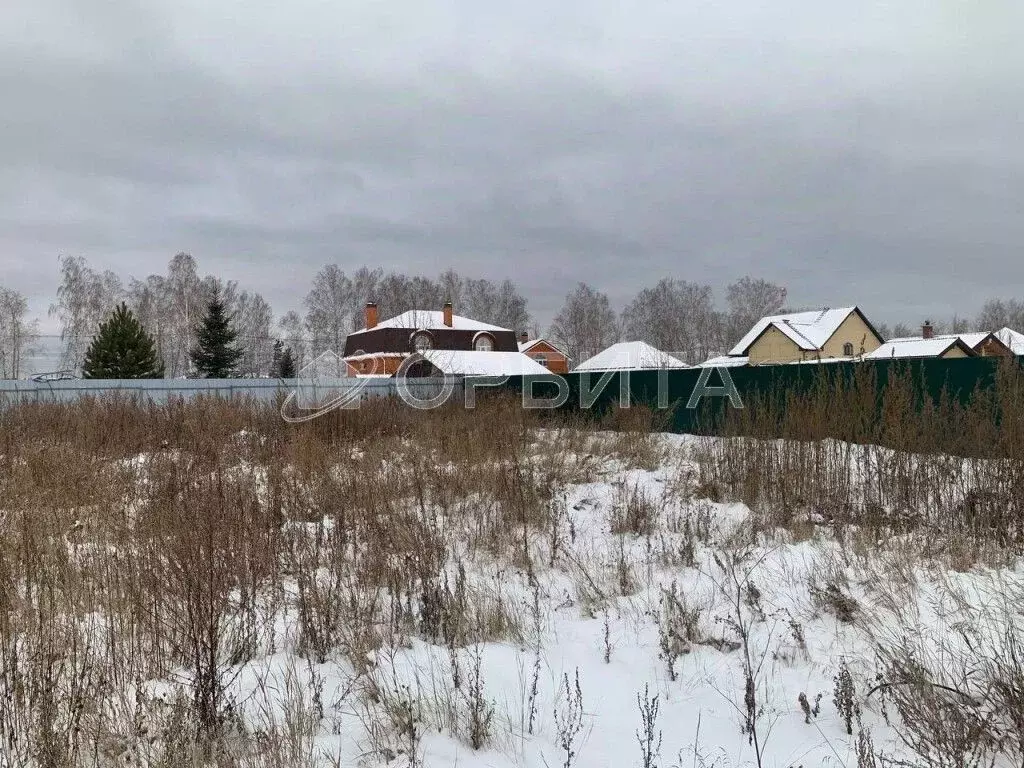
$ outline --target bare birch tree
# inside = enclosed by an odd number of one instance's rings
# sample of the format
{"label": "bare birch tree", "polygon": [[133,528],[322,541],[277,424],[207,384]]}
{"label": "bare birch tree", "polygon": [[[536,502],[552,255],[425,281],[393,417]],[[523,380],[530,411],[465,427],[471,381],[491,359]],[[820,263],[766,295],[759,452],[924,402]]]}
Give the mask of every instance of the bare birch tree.
{"label": "bare birch tree", "polygon": [[727,333],[726,346],[736,343],[762,317],[778,312],[785,302],[787,294],[786,288],[762,279],[757,279],[746,276],[729,285],[727,289],[727,297],[728,313],[726,327]]}
{"label": "bare birch tree", "polygon": [[27,318],[28,306],[26,298],[18,292],[8,288],[0,287],[0,378],[18,378],[24,373],[23,368],[26,358],[32,351],[35,343],[38,339],[38,322]]}
{"label": "bare birch tree", "polygon": [[271,336],[271,329],[273,314],[271,307],[261,294],[242,291],[237,297],[234,310],[234,325],[238,335],[238,344],[243,350],[243,355],[238,365],[239,374],[244,377],[257,377],[269,375],[273,359],[273,347],[275,339]]}
{"label": "bare birch tree", "polygon": [[721,342],[721,317],[714,307],[712,289],[705,285],[665,278],[652,288],[643,289],[623,312],[623,328],[627,339],[644,341],[691,364],[705,360],[719,349]]}
{"label": "bare birch tree", "polygon": [[49,314],[57,316],[61,324],[61,337],[62,347],[61,364],[68,368],[76,368],[80,365],[86,348],[100,324],[112,311],[124,294],[119,276],[110,271],[98,272],[90,268],[83,257],[64,257],[60,258],[61,282],[57,292],[57,302],[50,307]]}
{"label": "bare birch tree", "polygon": [[352,329],[352,306],[358,302],[352,281],[337,265],[331,264],[321,269],[316,275],[311,289],[304,300],[307,310],[306,325],[311,337],[311,353],[314,358],[326,351],[332,351],[341,355],[344,348],[345,339]]}
{"label": "bare birch tree", "polygon": [[562,345],[574,363],[582,362],[619,340],[619,327],[615,313],[606,294],[597,291],[581,281],[567,296],[564,304],[556,316],[550,329],[552,340]]}

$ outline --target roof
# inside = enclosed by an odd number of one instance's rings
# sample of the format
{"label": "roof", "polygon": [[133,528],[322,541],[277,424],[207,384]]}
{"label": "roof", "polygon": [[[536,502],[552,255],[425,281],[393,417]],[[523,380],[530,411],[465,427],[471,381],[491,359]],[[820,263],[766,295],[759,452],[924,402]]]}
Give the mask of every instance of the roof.
{"label": "roof", "polygon": [[735,367],[749,365],[749,358],[745,356],[719,356],[708,359],[695,367]]}
{"label": "roof", "polygon": [[384,328],[395,328],[415,330],[450,329],[469,331],[495,331],[506,332],[510,329],[484,323],[458,315],[452,315],[452,326],[447,326],[444,322],[444,312],[440,310],[409,310],[393,317],[382,321],[372,328],[364,328],[353,333],[357,334]]}
{"label": "roof", "polygon": [[991,334],[987,332],[968,332],[970,333],[950,334],[945,334],[937,335],[936,338],[958,338],[962,341],[969,347],[974,349],[988,338]]}
{"label": "roof", "polygon": [[746,354],[753,343],[771,327],[775,327],[793,341],[801,349],[807,351],[820,350],[852,312],[859,312],[857,306],[833,309],[828,308],[763,317],[751,329],[728,353],[732,356],[741,356]]}
{"label": "roof", "polygon": [[993,334],[1016,355],[1024,355],[1024,334],[1023,334],[1008,327],[1004,327]]}
{"label": "roof", "polygon": [[504,376],[550,374],[549,370],[521,352],[496,352],[433,350],[424,350],[421,355],[444,374],[471,376]]}
{"label": "roof", "polygon": [[539,337],[525,342],[518,342],[518,348],[520,352],[525,352],[540,343],[545,343],[563,355],[568,357],[567,353],[561,348],[561,346],[543,337]]}
{"label": "roof", "polygon": [[348,362],[356,362],[360,361],[384,358],[390,358],[399,359],[407,357],[412,353],[398,352],[377,352],[375,353],[364,353],[346,356],[344,360]]}
{"label": "roof", "polygon": [[616,343],[575,367],[573,371],[598,371],[648,369],[685,368],[689,367],[686,363],[642,341]]}
{"label": "roof", "polygon": [[939,357],[955,346],[961,345],[969,351],[974,352],[957,336],[939,336],[931,338],[912,337],[891,339],[872,352],[865,355],[865,359],[916,358],[933,357]]}

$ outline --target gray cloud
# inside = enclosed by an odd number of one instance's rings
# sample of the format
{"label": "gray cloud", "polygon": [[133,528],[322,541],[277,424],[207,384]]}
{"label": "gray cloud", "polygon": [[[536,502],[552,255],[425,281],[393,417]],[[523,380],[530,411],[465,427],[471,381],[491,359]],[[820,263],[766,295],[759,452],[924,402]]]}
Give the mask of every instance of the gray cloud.
{"label": "gray cloud", "polygon": [[177,250],[190,250],[203,266],[265,293],[279,312],[299,306],[313,273],[326,262],[437,273],[446,268],[519,281],[536,314],[546,321],[574,281],[585,278],[623,305],[636,290],[666,274],[721,286],[746,272],[785,282],[797,304],[858,302],[882,321],[973,312],[988,295],[1006,295],[1024,280],[1019,202],[1024,194],[1024,162],[1018,146],[1022,125],[1024,57],[1015,39],[1024,11],[1004,0],[973,9],[947,1],[835,6],[803,0],[665,3],[633,8],[608,0],[507,4],[463,0],[440,3],[325,3],[307,0],[278,5],[188,0],[145,11],[129,0],[8,0],[0,12],[0,243],[6,283],[27,292],[43,310],[56,287],[56,254],[81,254],[98,266],[140,276],[162,268]]}

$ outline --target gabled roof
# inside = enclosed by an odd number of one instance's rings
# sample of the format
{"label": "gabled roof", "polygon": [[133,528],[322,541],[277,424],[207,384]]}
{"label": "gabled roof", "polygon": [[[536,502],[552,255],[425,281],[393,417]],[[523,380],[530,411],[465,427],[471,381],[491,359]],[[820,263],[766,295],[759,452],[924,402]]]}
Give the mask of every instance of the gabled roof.
{"label": "gabled roof", "polygon": [[1004,327],[993,334],[1016,355],[1024,355],[1024,334],[1023,334],[1008,327]]}
{"label": "gabled roof", "polygon": [[575,367],[573,371],[600,371],[623,370],[677,368],[685,368],[689,367],[686,363],[642,341],[616,343]]}
{"label": "gabled roof", "polygon": [[774,327],[793,341],[802,351],[819,351],[835,333],[843,322],[853,313],[857,313],[881,341],[881,338],[857,306],[833,309],[829,308],[768,316],[759,320],[743,338],[728,353],[733,356],[745,356],[755,341],[770,328]]}
{"label": "gabled roof", "polygon": [[561,346],[543,337],[539,337],[525,342],[518,342],[518,347],[520,352],[526,352],[535,346],[540,343],[545,343],[557,351],[568,359],[568,355],[561,347]]}
{"label": "gabled roof", "polygon": [[957,336],[937,336],[932,338],[911,337],[894,339],[889,340],[877,349],[863,357],[867,359],[916,358],[940,357],[954,347],[959,347],[970,356],[976,356],[975,351]]}
{"label": "gabled roof", "polygon": [[[1012,347],[997,334],[1000,332],[992,333],[983,331],[955,334],[943,334],[935,338],[958,338],[973,350],[978,351],[978,348],[990,339],[994,340],[996,344],[1002,345],[1012,352]],[[1023,342],[1024,340],[1024,335],[1020,335]],[[1012,331],[1010,333],[1017,333]]]}
{"label": "gabled roof", "polygon": [[962,341],[969,347],[974,349],[985,341],[991,334],[987,332],[967,332],[969,333],[949,334],[941,334],[936,336],[936,338],[958,338]]}
{"label": "gabled roof", "polygon": [[444,374],[470,376],[505,376],[550,374],[549,370],[525,354],[518,352],[493,352],[438,350],[426,350],[421,353],[424,358]]}
{"label": "gabled roof", "polygon": [[364,328],[353,333],[357,334],[384,328],[394,328],[414,330],[432,330],[449,329],[469,331],[510,331],[510,329],[488,324],[458,315],[452,315],[452,326],[447,326],[444,322],[444,312],[439,310],[409,310],[393,317],[382,321],[372,328]]}

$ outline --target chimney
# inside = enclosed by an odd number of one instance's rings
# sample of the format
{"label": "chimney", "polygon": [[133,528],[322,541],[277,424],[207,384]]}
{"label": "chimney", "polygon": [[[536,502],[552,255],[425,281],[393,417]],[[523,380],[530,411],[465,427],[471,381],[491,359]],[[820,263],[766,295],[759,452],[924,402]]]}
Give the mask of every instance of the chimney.
{"label": "chimney", "polygon": [[934,329],[929,320],[926,320],[922,327],[922,338],[926,339],[930,339],[934,337]]}
{"label": "chimney", "polygon": [[519,343],[527,343],[530,339],[529,333],[526,331],[521,331],[519,335]]}
{"label": "chimney", "polygon": [[371,329],[377,326],[378,322],[378,308],[376,303],[372,302],[367,302],[365,309],[365,324],[367,329]]}
{"label": "chimney", "polygon": [[453,327],[453,305],[450,301],[445,303],[443,310],[443,322],[446,327]]}

